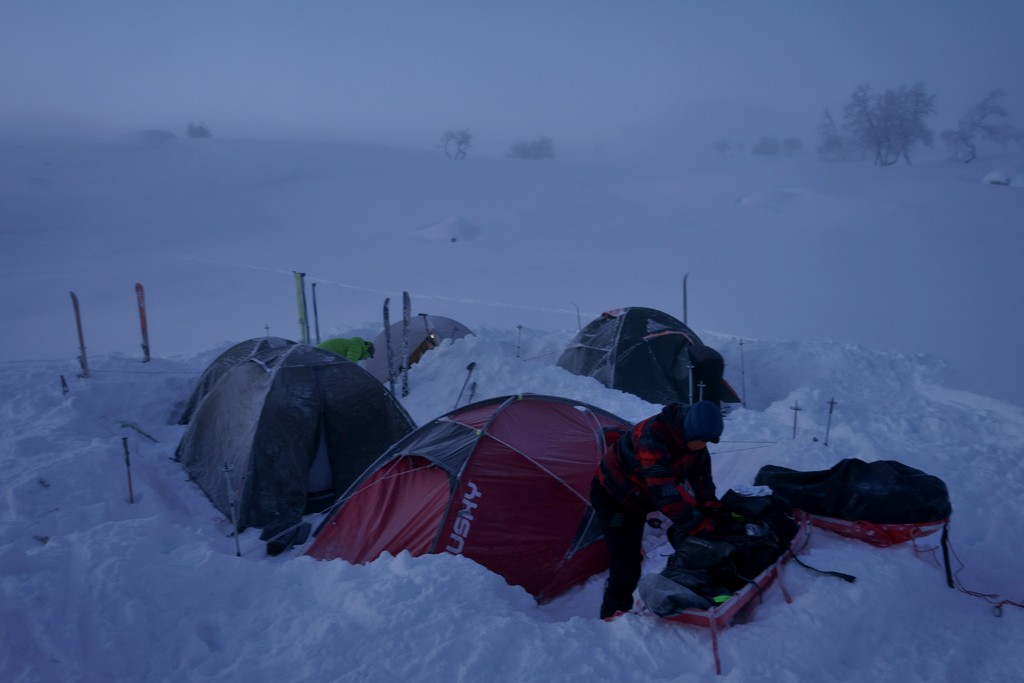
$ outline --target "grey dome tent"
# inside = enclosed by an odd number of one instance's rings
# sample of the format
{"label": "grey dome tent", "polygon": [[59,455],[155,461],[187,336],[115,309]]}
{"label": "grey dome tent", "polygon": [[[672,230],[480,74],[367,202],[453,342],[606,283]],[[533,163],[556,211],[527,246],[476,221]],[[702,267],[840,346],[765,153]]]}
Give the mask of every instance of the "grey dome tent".
{"label": "grey dome tent", "polygon": [[395,396],[357,364],[329,351],[299,343],[263,351],[229,369],[202,400],[177,448],[176,457],[214,505],[239,527],[275,528],[298,522],[303,514],[326,507],[393,443],[415,429],[412,420]]}
{"label": "grey dome tent", "polygon": [[[410,366],[418,361],[422,355],[446,339],[456,340],[474,334],[468,327],[453,319],[435,315],[420,314],[411,316],[409,327],[409,362]],[[375,351],[374,356],[361,362],[362,366],[381,382],[387,382],[389,378],[388,371],[387,336],[383,330],[373,341]],[[390,325],[390,336],[393,355],[392,371],[396,376],[402,364],[401,354],[403,342],[403,324],[400,320]]]}
{"label": "grey dome tent", "polygon": [[680,403],[687,404],[703,399],[717,403],[739,403],[741,399],[724,378],[724,360],[719,352],[703,343],[689,327],[672,316],[657,310],[643,307],[628,307],[607,311],[580,330],[560,356],[557,365],[575,374],[593,377],[606,386],[630,393],[654,404]]}
{"label": "grey dome tent", "polygon": [[265,350],[295,344],[295,342],[283,338],[266,336],[246,340],[232,346],[218,356],[204,371],[200,377],[178,421],[178,425],[187,425],[200,402],[210,391],[215,384],[225,373],[236,365],[252,357]]}

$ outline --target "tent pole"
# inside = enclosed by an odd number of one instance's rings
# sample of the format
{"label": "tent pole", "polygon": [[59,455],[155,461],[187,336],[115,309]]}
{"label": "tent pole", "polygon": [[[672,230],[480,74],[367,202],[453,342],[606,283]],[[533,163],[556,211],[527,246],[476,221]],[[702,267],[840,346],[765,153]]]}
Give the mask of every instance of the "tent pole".
{"label": "tent pole", "polygon": [[232,486],[229,474],[231,469],[226,460],[221,468],[224,473],[228,496],[228,500],[229,516],[232,526],[236,549],[236,556],[241,557],[239,534],[236,511],[234,490]]}

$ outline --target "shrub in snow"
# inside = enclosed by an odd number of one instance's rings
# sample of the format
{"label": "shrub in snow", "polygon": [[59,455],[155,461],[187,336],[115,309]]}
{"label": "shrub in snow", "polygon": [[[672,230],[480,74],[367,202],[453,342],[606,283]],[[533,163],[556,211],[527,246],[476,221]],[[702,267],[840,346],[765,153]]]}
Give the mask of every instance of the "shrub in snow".
{"label": "shrub in snow", "polygon": [[521,140],[511,145],[505,156],[510,158],[529,159],[551,159],[555,158],[554,144],[552,138],[545,136],[541,136],[533,140]]}
{"label": "shrub in snow", "polygon": [[163,143],[173,139],[177,137],[175,133],[168,131],[157,129],[146,129],[140,131],[136,134],[138,138],[144,142],[156,144]]}
{"label": "shrub in snow", "polygon": [[466,158],[466,153],[472,146],[473,137],[468,128],[456,130],[445,130],[442,134],[437,147],[442,150],[445,157],[449,159],[461,160]]}
{"label": "shrub in snow", "polygon": [[191,138],[204,138],[211,137],[212,134],[208,126],[204,123],[197,123],[189,122],[186,131],[187,136]]}

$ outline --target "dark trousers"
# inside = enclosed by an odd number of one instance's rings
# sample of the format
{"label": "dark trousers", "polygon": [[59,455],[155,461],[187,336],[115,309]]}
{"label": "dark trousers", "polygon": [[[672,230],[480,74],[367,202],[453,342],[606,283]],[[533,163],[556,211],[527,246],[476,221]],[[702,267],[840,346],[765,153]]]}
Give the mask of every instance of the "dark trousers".
{"label": "dark trousers", "polygon": [[608,546],[610,558],[609,574],[599,615],[603,620],[619,611],[627,611],[633,607],[633,593],[639,583],[643,558],[642,543],[647,514],[628,509],[614,498],[595,477],[592,483],[590,495],[592,505]]}

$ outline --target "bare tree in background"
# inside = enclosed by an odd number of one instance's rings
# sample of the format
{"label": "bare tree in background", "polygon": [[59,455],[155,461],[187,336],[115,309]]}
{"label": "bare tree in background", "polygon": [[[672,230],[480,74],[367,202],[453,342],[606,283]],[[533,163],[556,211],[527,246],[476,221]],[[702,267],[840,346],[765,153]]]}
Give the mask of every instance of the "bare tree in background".
{"label": "bare tree in background", "polygon": [[442,150],[446,158],[451,159],[460,160],[465,159],[467,150],[472,147],[472,141],[473,137],[468,128],[456,130],[445,130],[442,134],[438,147]]}
{"label": "bare tree in background", "polygon": [[1024,141],[1024,136],[1007,123],[992,121],[997,117],[1005,119],[1008,115],[1007,110],[999,100],[1006,94],[1000,89],[994,89],[980,102],[971,107],[959,121],[956,129],[943,131],[942,138],[953,153],[953,158],[968,163],[976,158],[976,145],[980,139],[987,139],[997,144],[1003,145],[1014,140]]}
{"label": "bare tree in background", "polygon": [[923,83],[919,82],[910,87],[902,86],[895,90],[890,89],[877,96],[871,95],[869,85],[861,85],[856,88],[844,110],[844,126],[849,133],[852,143],[866,151],[873,153],[875,164],[882,166],[894,164],[901,158],[910,165],[910,149],[919,142],[929,147],[933,140],[933,132],[925,125],[925,119],[935,112],[935,96],[927,94]]}
{"label": "bare tree in background", "polygon": [[850,156],[850,145],[841,133],[829,109],[827,108],[823,110],[817,130],[821,140],[816,149],[819,158],[825,161],[835,162],[848,160]]}

